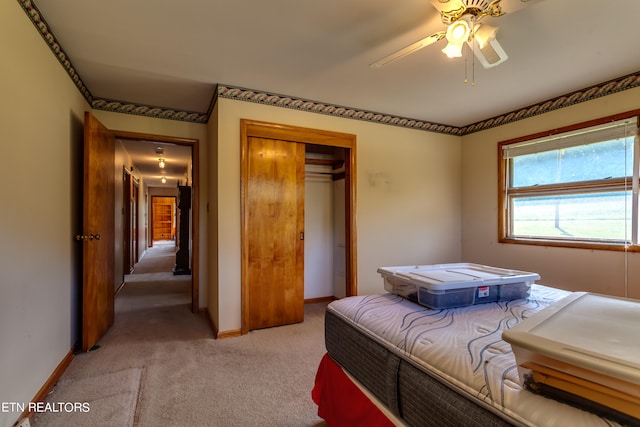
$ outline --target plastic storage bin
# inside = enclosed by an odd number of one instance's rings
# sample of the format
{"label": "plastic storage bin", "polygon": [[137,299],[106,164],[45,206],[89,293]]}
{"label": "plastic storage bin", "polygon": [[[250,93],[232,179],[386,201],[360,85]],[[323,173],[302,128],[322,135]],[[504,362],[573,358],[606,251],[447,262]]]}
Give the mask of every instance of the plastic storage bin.
{"label": "plastic storage bin", "polygon": [[[518,366],[520,381],[526,386],[543,394],[549,390],[549,396],[569,398],[585,409],[601,413],[604,407],[632,417],[630,422],[628,418],[616,418],[623,423],[640,424],[640,340],[637,335],[640,322],[640,301],[581,292],[577,292],[538,312],[514,327],[503,332],[502,338],[511,344]],[[605,411],[604,416],[613,414]]]}
{"label": "plastic storage bin", "polygon": [[447,264],[412,266],[382,267],[378,269],[384,281],[384,287],[387,291],[404,297],[427,307],[437,309],[458,307],[491,302],[514,300],[527,297],[532,283],[540,278],[539,274],[468,263]]}

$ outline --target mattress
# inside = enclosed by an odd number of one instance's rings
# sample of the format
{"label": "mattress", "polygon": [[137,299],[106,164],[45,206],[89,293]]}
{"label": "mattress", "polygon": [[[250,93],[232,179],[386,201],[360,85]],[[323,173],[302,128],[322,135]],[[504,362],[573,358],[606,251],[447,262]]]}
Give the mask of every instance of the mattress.
{"label": "mattress", "polygon": [[521,385],[515,359],[510,345],[501,339],[502,331],[514,326],[527,317],[569,294],[569,292],[534,284],[527,299],[484,304],[458,308],[437,310],[426,308],[396,295],[390,294],[349,297],[330,303],[325,318],[325,339],[328,354],[391,411],[409,425],[517,425],[563,427],[569,425],[594,426],[611,426],[617,424],[594,414],[527,391]]}

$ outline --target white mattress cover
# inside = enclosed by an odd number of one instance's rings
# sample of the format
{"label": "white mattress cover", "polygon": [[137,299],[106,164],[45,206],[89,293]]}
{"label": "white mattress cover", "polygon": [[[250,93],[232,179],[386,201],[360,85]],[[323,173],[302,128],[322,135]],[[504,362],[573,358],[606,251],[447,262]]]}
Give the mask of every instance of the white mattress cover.
{"label": "white mattress cover", "polygon": [[612,426],[618,424],[590,413],[527,391],[520,384],[515,358],[510,345],[500,338],[503,330],[513,327],[525,318],[570,294],[566,291],[534,284],[529,298],[505,302],[491,303],[451,309],[436,310],[421,306],[393,294],[354,296],[335,301],[328,305],[328,309],[353,325],[379,343],[432,375],[441,379],[470,399],[505,415],[507,419],[529,426],[565,427],[569,425],[592,426]]}

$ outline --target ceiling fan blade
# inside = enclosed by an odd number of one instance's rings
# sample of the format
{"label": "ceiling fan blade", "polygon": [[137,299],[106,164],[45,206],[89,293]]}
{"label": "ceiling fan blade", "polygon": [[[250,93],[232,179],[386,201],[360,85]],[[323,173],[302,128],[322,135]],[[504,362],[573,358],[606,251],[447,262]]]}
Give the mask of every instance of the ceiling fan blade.
{"label": "ceiling fan blade", "polygon": [[391,54],[369,65],[372,68],[380,68],[417,51],[418,50],[430,45],[444,38],[447,33],[444,31],[440,31],[424,38]]}

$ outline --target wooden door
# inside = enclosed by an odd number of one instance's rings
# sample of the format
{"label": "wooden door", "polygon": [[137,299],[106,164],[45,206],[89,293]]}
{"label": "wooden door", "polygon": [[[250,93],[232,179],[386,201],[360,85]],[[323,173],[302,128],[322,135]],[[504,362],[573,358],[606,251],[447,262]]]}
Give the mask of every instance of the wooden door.
{"label": "wooden door", "polygon": [[84,154],[83,225],[83,234],[77,237],[83,245],[82,350],[87,352],[95,345],[113,323],[114,317],[114,235],[115,221],[114,214],[115,180],[114,161],[115,139],[113,133],[106,128],[90,113],[86,111],[84,127]]}
{"label": "wooden door", "polygon": [[247,157],[247,222],[246,235],[248,263],[246,274],[246,283],[248,295],[248,330],[302,322],[304,318],[304,160],[305,144],[254,137],[249,139]]}

